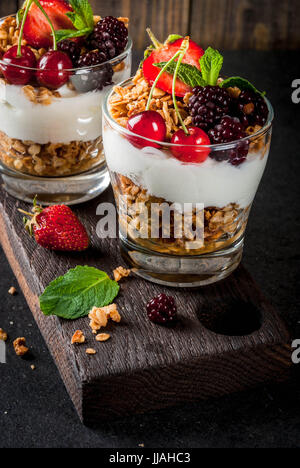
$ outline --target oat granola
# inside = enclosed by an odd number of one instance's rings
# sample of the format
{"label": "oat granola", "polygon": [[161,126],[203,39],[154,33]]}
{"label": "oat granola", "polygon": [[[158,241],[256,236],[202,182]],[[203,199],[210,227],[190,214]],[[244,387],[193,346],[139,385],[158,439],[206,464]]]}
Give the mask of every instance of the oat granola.
{"label": "oat granola", "polygon": [[29,349],[26,345],[26,340],[24,337],[20,337],[13,341],[13,344],[15,352],[17,356],[23,356],[28,353]]}

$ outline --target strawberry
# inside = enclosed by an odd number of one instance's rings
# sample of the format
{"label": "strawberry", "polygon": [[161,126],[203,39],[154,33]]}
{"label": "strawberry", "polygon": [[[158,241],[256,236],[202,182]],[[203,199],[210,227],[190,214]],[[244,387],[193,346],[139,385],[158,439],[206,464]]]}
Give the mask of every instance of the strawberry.
{"label": "strawberry", "polygon": [[[147,59],[143,62],[143,73],[148,82],[152,85],[161,70],[157,67],[154,66],[154,63],[167,62],[171,59],[180,48],[182,43],[183,39],[179,39],[171,44],[167,44],[155,49]],[[200,65],[199,60],[204,54],[204,50],[194,42],[190,40],[190,45],[188,50],[183,59],[182,63],[184,63],[195,66],[200,70]],[[169,73],[164,73],[158,81],[157,87],[170,94],[172,94],[172,86],[173,78]],[[177,79],[175,91],[177,97],[184,97],[186,93],[191,91],[190,87],[178,79]]]}
{"label": "strawberry", "polygon": [[49,250],[62,251],[82,251],[87,249],[89,245],[89,239],[85,228],[69,207],[64,205],[57,205],[48,207],[44,209],[36,205],[36,202],[34,202],[33,214],[20,210],[21,213],[28,215],[30,219],[24,218],[24,225],[31,235],[34,234],[36,242],[41,246]]}
{"label": "strawberry", "polygon": [[[42,48],[48,49],[52,46],[53,42],[50,26],[46,18],[34,2],[30,8],[25,24],[23,37],[27,41],[29,45],[37,49]],[[64,0],[40,0],[40,3],[48,15],[52,23],[55,30],[64,29],[75,29],[71,21],[66,15],[66,13],[74,11],[68,2]]]}

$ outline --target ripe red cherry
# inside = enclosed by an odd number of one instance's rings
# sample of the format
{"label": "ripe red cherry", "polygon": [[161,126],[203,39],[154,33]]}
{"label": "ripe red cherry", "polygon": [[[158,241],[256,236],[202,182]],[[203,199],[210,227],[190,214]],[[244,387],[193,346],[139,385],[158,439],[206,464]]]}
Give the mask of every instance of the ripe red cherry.
{"label": "ripe red cherry", "polygon": [[[157,112],[153,111],[144,111],[133,116],[128,120],[127,125],[127,129],[136,134],[152,140],[164,142],[166,138],[166,133],[167,131],[165,122],[161,115]],[[132,144],[137,147],[140,148],[151,146],[149,147],[159,148],[160,146],[158,144],[141,139],[141,138],[131,136],[127,138],[132,142]]]}
{"label": "ripe red cherry", "polygon": [[203,148],[203,145],[211,145],[210,140],[207,134],[201,129],[197,127],[188,128],[189,135],[186,135],[182,129],[178,130],[173,136],[171,142],[175,145],[183,145],[179,147],[172,147],[172,152],[175,157],[179,160],[183,162],[190,163],[201,163],[205,161],[209,155],[211,149],[207,148]]}
{"label": "ripe red cherry", "polygon": [[40,85],[44,86],[51,89],[56,89],[64,85],[68,81],[71,74],[70,70],[74,67],[71,60],[67,54],[61,51],[49,51],[41,57],[38,63],[37,79]]}
{"label": "ripe red cherry", "polygon": [[21,54],[20,58],[17,54],[18,50],[18,45],[12,47],[4,54],[1,65],[1,69],[4,76],[8,81],[10,83],[16,85],[25,85],[29,83],[35,72],[29,68],[36,68],[36,59],[34,54],[30,48],[26,46],[21,46]]}

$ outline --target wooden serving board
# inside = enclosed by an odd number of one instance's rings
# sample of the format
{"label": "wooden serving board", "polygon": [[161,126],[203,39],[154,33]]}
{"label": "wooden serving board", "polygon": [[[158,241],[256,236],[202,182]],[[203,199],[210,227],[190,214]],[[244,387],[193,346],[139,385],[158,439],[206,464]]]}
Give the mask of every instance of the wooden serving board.
{"label": "wooden serving board", "polygon": [[[75,209],[85,225],[89,227],[92,240],[92,247],[86,253],[70,255],[51,253],[37,246],[24,230],[18,208],[29,209],[27,205],[12,198],[0,188],[0,241],[22,289],[32,312],[59,369],[63,380],[81,419],[88,424],[112,417],[161,408],[181,402],[218,396],[258,385],[264,382],[281,380],[287,377],[291,361],[290,337],[286,327],[272,307],[266,300],[244,268],[240,267],[229,279],[214,285],[196,290],[180,290],[164,288],[133,277],[124,281],[117,301],[122,317],[122,324],[111,324],[106,330],[113,336],[107,343],[97,343],[90,330],[88,317],[75,322],[62,320],[56,317],[45,317],[39,309],[38,297],[52,280],[78,264],[94,266],[110,273],[119,265],[125,265],[119,254],[118,240],[99,240],[95,232],[97,220],[96,209],[99,202],[113,199],[110,189],[101,198]],[[161,292],[166,292],[175,296],[180,316],[180,322],[172,329],[154,325],[146,317],[145,306],[148,300]],[[75,347],[70,342],[75,329],[82,329],[87,338],[86,345]],[[98,350],[95,356],[88,356],[85,351],[88,346]]]}

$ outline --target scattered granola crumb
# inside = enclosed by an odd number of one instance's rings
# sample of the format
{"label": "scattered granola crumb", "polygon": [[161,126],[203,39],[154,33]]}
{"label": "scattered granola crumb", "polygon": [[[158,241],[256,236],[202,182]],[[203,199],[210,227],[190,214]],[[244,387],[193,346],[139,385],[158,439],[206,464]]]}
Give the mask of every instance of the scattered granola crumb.
{"label": "scattered granola crumb", "polygon": [[91,348],[87,348],[89,349],[86,349],[86,354],[91,355],[95,355],[96,354],[96,350]]}
{"label": "scattered granola crumb", "polygon": [[21,337],[14,340],[13,344],[15,351],[18,356],[22,356],[26,354],[29,350],[29,348],[25,346],[26,344],[26,339],[23,337]]}
{"label": "scattered granola crumb", "polygon": [[122,278],[128,277],[130,275],[131,271],[130,269],[125,269],[125,268],[121,266],[117,268],[113,271],[115,281],[119,282]]}
{"label": "scattered granola crumb", "polygon": [[99,342],[104,342],[108,341],[111,337],[111,335],[109,334],[101,333],[103,334],[99,334],[96,336],[96,340]]}
{"label": "scattered granola crumb", "polygon": [[90,322],[90,326],[93,332],[98,331],[102,328],[105,328],[107,325],[109,317],[115,322],[119,323],[121,321],[121,317],[117,309],[116,304],[112,304],[105,307],[99,308],[95,307],[91,310],[89,314]]}
{"label": "scattered granola crumb", "polygon": [[5,333],[1,327],[0,330],[0,340],[5,341],[7,340],[7,336],[8,338],[6,331]]}
{"label": "scattered granola crumb", "polygon": [[11,295],[15,295],[17,291],[15,287],[11,287],[8,291],[9,294]]}
{"label": "scattered granola crumb", "polygon": [[32,370],[35,370],[37,368],[33,365],[30,366]]}
{"label": "scattered granola crumb", "polygon": [[71,344],[83,344],[85,341],[85,337],[82,331],[81,330],[77,330],[72,337],[71,342]]}
{"label": "scattered granola crumb", "polygon": [[145,447],[144,443],[142,443],[137,445],[140,447],[143,448]]}

